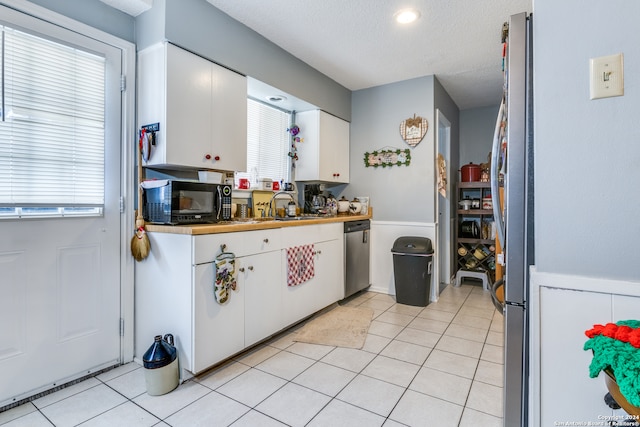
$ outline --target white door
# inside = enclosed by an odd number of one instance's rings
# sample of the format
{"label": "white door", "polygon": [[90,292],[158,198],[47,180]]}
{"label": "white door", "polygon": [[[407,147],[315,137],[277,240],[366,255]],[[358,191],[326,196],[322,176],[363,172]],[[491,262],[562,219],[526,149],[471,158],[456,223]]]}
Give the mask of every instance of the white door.
{"label": "white door", "polygon": [[120,285],[121,218],[119,198],[121,190],[121,143],[120,139],[121,97],[120,87],[121,50],[12,11],[3,9],[0,25],[30,28],[55,40],[105,58],[104,181],[104,202],[103,215],[84,217],[0,218],[0,353],[0,407],[103,368],[118,364],[120,360]]}
{"label": "white door", "polygon": [[451,124],[441,111],[437,110],[436,118],[437,140],[436,165],[436,181],[439,183],[437,191],[437,207],[438,213],[436,233],[437,248],[435,248],[437,262],[436,267],[435,282],[441,288],[450,283],[452,274],[451,261],[452,241],[451,186],[450,138],[451,128]]}

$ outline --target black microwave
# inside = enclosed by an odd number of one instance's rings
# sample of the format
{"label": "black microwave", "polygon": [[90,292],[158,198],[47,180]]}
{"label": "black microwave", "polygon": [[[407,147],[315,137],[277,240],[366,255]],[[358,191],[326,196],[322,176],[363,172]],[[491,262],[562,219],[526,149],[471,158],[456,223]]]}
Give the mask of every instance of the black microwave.
{"label": "black microwave", "polygon": [[214,223],[231,219],[232,191],[231,185],[171,180],[158,180],[143,182],[143,216],[145,221],[150,223],[175,225],[184,224]]}

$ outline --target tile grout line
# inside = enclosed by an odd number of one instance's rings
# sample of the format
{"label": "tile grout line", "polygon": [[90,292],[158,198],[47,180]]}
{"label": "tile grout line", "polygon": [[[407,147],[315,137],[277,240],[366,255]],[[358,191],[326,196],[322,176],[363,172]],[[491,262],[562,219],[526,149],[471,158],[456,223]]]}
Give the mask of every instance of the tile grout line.
{"label": "tile grout line", "polygon": [[[83,421],[85,422],[100,416],[109,411],[122,405],[127,402],[131,402],[138,407],[155,418],[161,423],[175,414],[214,392],[238,403],[249,409],[229,425],[235,424],[249,413],[255,411],[274,420],[281,421],[256,409],[259,405],[279,391],[288,384],[291,383],[309,390],[323,395],[329,398],[328,402],[321,407],[311,418],[307,423],[311,422],[329,405],[335,400],[339,401],[378,416],[379,414],[367,409],[340,399],[337,396],[355,380],[360,375],[397,386],[399,385],[382,380],[363,373],[368,366],[370,366],[373,361],[380,356],[418,366],[418,369],[402,392],[398,400],[391,409],[386,417],[382,416],[385,420],[399,421],[393,420],[390,416],[415,380],[421,369],[425,368],[425,364],[434,350],[441,341],[447,331],[466,304],[474,294],[473,289],[470,289],[468,293],[464,296],[464,300],[453,315],[447,326],[439,336],[434,345],[429,351],[424,361],[419,365],[402,359],[398,359],[394,357],[382,355],[382,352],[390,346],[394,341],[405,342],[397,339],[399,334],[408,329],[422,330],[414,328],[408,326],[419,317],[426,309],[426,307],[415,314],[410,315],[402,312],[391,311],[389,310],[399,303],[395,302],[390,306],[383,310],[376,317],[372,318],[372,321],[387,313],[398,314],[413,318],[410,322],[405,325],[399,325],[382,320],[378,320],[379,322],[393,325],[401,327],[400,331],[391,338],[373,333],[371,335],[389,339],[389,342],[384,345],[377,352],[362,350],[373,355],[373,358],[358,371],[345,370],[355,373],[355,376],[350,380],[334,395],[328,395],[324,393],[294,382],[294,380],[308,370],[322,362],[322,359],[337,349],[336,347],[318,359],[295,353],[288,349],[294,344],[289,344],[283,348],[279,348],[271,345],[268,340],[263,348],[272,347],[278,351],[253,366],[247,364],[236,358],[232,358],[228,366],[232,366],[235,362],[247,367],[248,369],[219,385],[215,388],[212,388],[199,381],[195,376],[186,381],[192,381],[204,387],[209,390],[207,393],[192,401],[162,419],[156,415],[136,403],[133,399],[126,396],[107,383],[107,381],[95,377],[100,383],[51,404],[57,403],[102,384],[106,385],[109,389],[115,392],[126,400],[110,409]],[[216,390],[248,371],[253,369],[287,381],[255,405],[251,407],[228,396],[217,391]],[[266,361],[285,351],[290,354],[305,358],[314,362],[289,380],[256,367]],[[474,382],[490,385],[492,384],[477,380],[475,378],[478,372],[479,366],[484,349],[486,345],[493,345],[487,343],[491,329],[495,319],[495,310],[494,314],[490,320],[489,327],[484,337],[483,346],[481,353],[477,359],[477,363],[473,374],[472,383],[465,400],[465,404],[462,407],[462,412],[458,424],[462,421],[462,416],[466,408],[472,387]],[[136,368],[109,379],[109,381],[134,372]],[[44,414],[41,409],[34,404],[35,409],[48,421],[53,424]],[[375,295],[360,302],[355,306],[360,306],[365,303],[372,300]],[[458,404],[433,396],[426,394],[424,395],[460,406]],[[500,418],[493,415],[482,411],[478,411],[494,418]],[[426,348],[430,348],[415,343],[407,342],[409,344],[417,345]],[[328,364],[337,368],[345,369],[339,366]],[[417,393],[425,394],[415,390],[411,390]],[[461,323],[460,326],[468,326]],[[428,320],[435,320],[433,319],[424,318]],[[481,308],[479,307],[469,306],[475,308]],[[489,364],[494,362],[487,361]],[[276,339],[273,336],[271,340]],[[282,340],[282,337],[277,338]]]}

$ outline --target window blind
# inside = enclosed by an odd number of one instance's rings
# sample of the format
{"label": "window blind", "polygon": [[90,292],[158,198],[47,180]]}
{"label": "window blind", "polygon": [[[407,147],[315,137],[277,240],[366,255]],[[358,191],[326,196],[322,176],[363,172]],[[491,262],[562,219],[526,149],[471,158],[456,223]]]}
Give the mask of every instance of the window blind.
{"label": "window blind", "polygon": [[248,172],[237,174],[238,177],[257,178],[270,178],[275,181],[287,180],[288,174],[288,163],[289,136],[287,129],[290,123],[290,114],[288,113],[252,99],[248,99],[247,162]]}
{"label": "window blind", "polygon": [[26,207],[58,208],[101,207],[104,203],[105,77],[106,58],[80,49],[7,27],[0,27],[2,31],[2,120],[0,124],[0,207]]}

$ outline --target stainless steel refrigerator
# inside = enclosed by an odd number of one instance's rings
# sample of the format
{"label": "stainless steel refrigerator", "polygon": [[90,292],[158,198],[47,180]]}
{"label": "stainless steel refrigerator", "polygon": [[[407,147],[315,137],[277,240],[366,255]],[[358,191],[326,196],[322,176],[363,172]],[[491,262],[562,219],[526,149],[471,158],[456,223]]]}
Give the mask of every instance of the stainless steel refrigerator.
{"label": "stainless steel refrigerator", "polygon": [[504,318],[504,426],[528,426],[529,322],[528,302],[529,290],[529,266],[534,264],[533,215],[534,196],[533,181],[533,161],[532,38],[532,15],[524,13],[511,16],[503,28],[504,96],[497,121],[492,152],[492,168],[491,172],[492,194],[498,195],[500,186],[504,187],[503,210],[494,195],[494,214],[498,237],[502,246],[504,270],[503,284],[504,294],[503,312]]}

